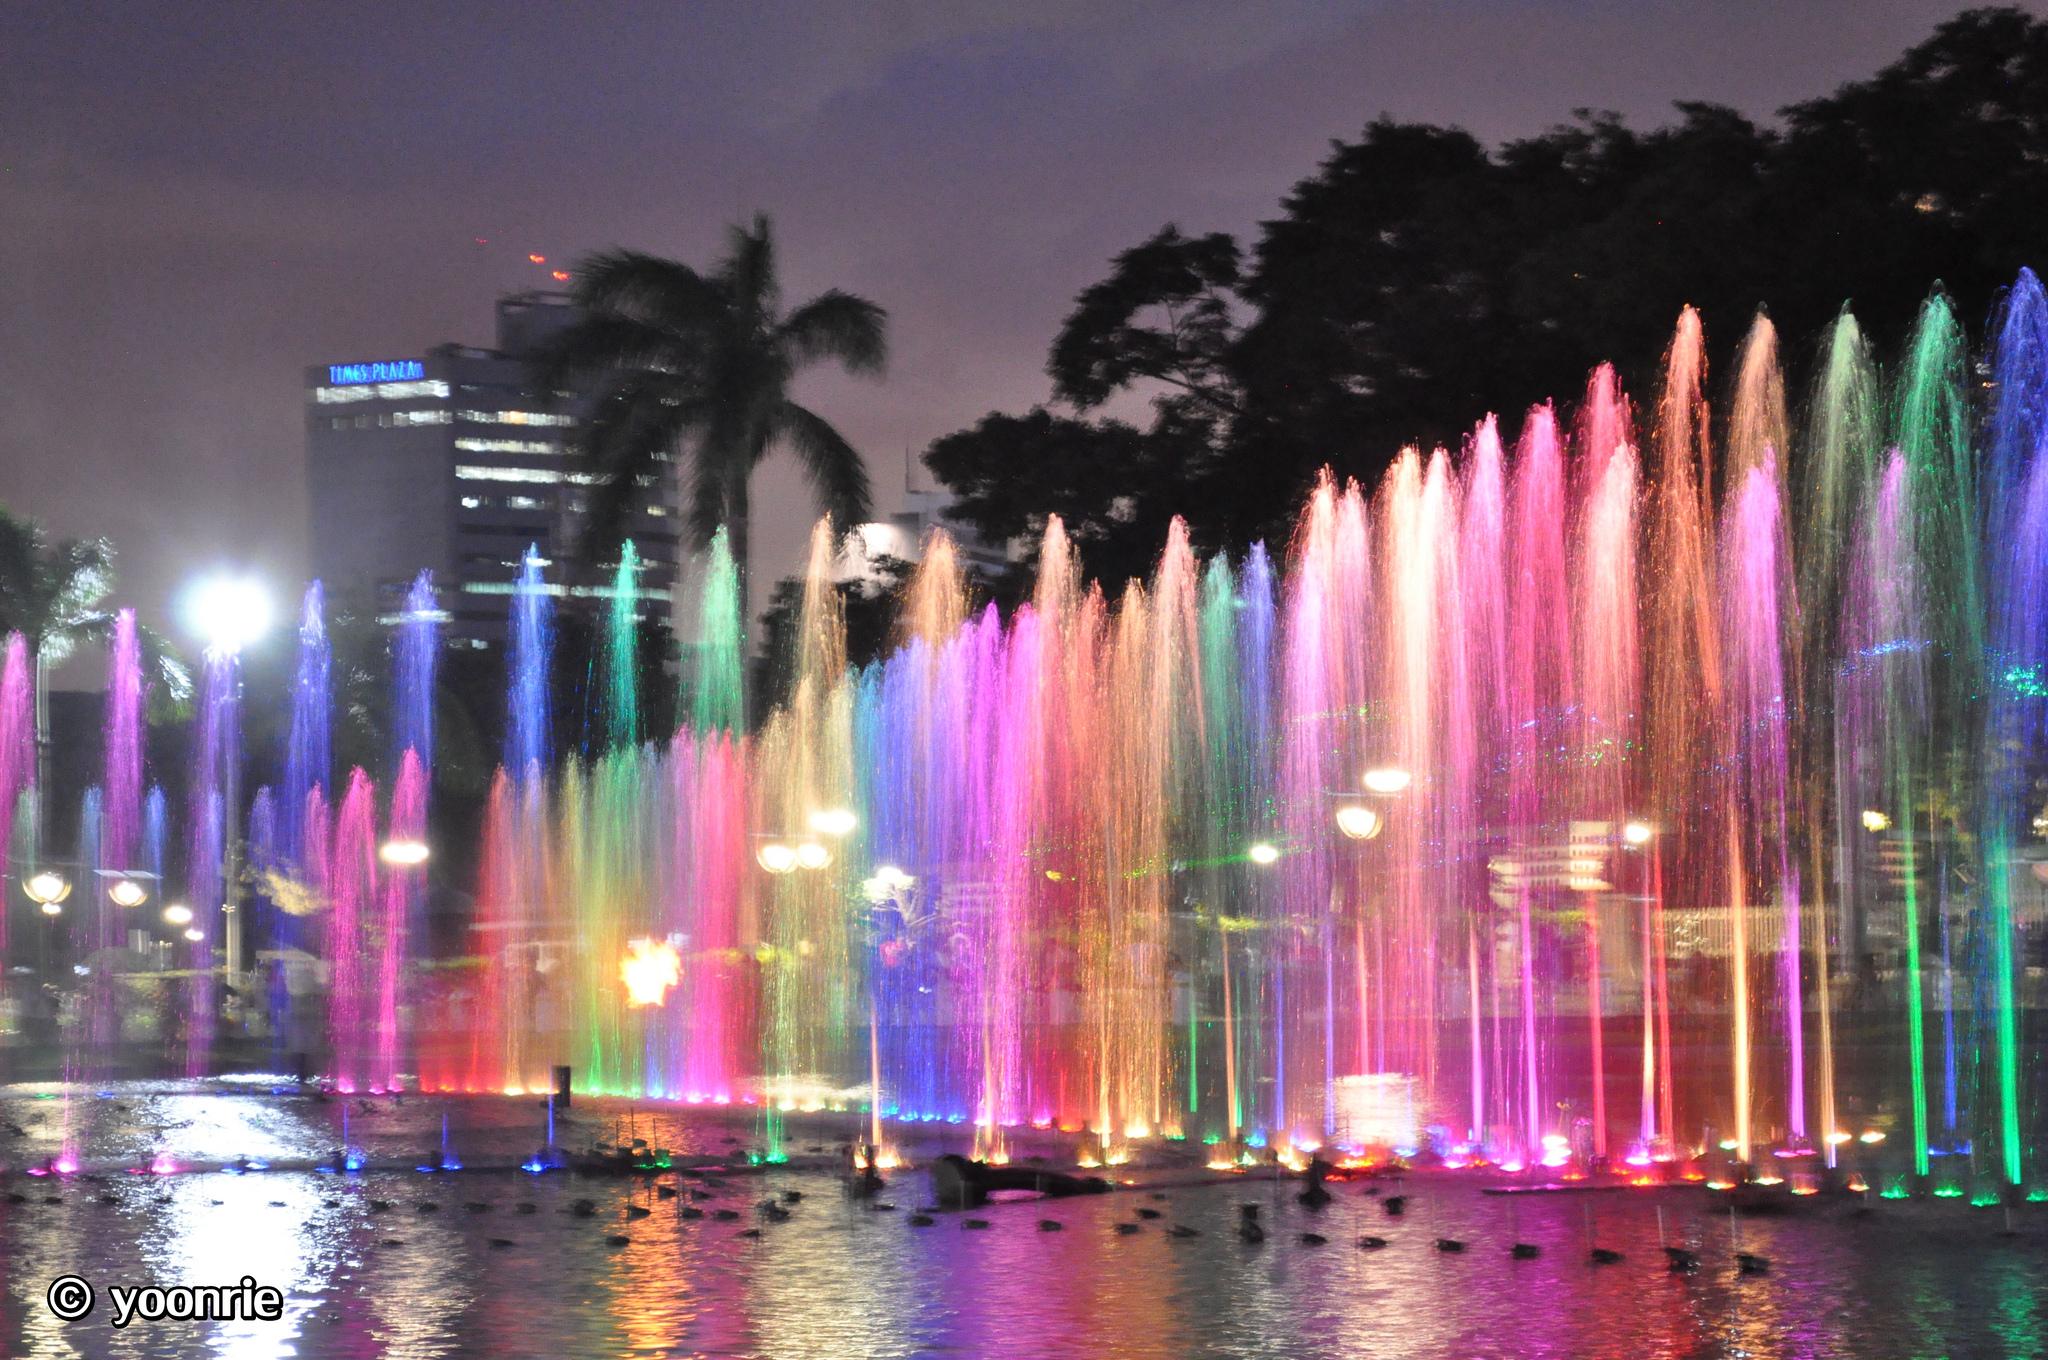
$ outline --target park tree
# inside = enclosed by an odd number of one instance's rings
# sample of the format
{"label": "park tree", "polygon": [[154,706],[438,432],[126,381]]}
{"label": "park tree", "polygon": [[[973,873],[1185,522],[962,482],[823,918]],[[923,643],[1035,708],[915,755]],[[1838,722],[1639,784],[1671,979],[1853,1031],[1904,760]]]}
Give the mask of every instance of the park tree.
{"label": "park tree", "polygon": [[1966,318],[1983,317],[2022,265],[2039,265],[2040,223],[2048,209],[2048,24],[2014,8],[1961,12],[1874,76],[1786,108],[1772,125],[1715,104],[1679,102],[1674,120],[1645,132],[1606,112],[1583,110],[1548,132],[1489,148],[1462,129],[1378,118],[1294,186],[1247,250],[1226,234],[1189,234],[1171,224],[1113,259],[1107,278],[1083,291],[1049,347],[1054,409],[991,415],[930,445],[925,464],[959,498],[956,513],[990,537],[1030,536],[1050,513],[1069,520],[1089,569],[1112,587],[1151,563],[1171,513],[1186,516],[1198,547],[1233,551],[1286,538],[1301,499],[1322,466],[1372,484],[1405,445],[1457,447],[1479,417],[1575,394],[1598,362],[1613,362],[1631,392],[1654,392],[1673,320],[1690,303],[1707,319],[1712,370],[1732,374],[1734,351],[1759,308],[1767,308],[1795,361],[1848,302],[1880,353],[1899,344],[1928,288],[1939,280]]}

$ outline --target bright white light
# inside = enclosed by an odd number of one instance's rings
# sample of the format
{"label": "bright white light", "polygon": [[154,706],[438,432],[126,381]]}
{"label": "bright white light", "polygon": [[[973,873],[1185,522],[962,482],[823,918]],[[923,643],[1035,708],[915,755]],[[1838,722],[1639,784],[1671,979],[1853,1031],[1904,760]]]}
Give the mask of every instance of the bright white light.
{"label": "bright white light", "polygon": [[204,940],[204,932],[195,927],[186,930],[183,937],[187,941],[193,943],[198,943]]}
{"label": "bright white light", "polygon": [[65,877],[53,870],[43,870],[29,877],[23,885],[30,898],[47,909],[63,902],[71,892],[71,885]]}
{"label": "bright white light", "polygon": [[1873,833],[1880,833],[1888,829],[1892,823],[1890,817],[1880,809],[1864,809],[1861,815],[1861,823],[1866,830]]}
{"label": "bright white light", "polygon": [[124,908],[132,908],[140,906],[147,898],[147,892],[140,883],[128,878],[119,878],[109,887],[109,896],[115,905]]}
{"label": "bright white light", "polygon": [[1632,820],[1624,824],[1622,833],[1624,841],[1629,845],[1639,847],[1648,843],[1655,835],[1654,827],[1645,822]]}
{"label": "bright white light", "polygon": [[398,867],[414,867],[426,862],[430,856],[430,848],[422,841],[411,839],[395,839],[386,842],[380,847],[379,858],[387,865]]}
{"label": "bright white light", "polygon": [[1338,808],[1335,815],[1338,828],[1343,835],[1354,840],[1368,840],[1376,837],[1383,828],[1383,820],[1377,811],[1361,804],[1344,804]]}
{"label": "bright white light", "polygon": [[1410,786],[1412,777],[1409,771],[1395,767],[1375,767],[1366,771],[1363,776],[1363,783],[1366,789],[1376,794],[1391,795],[1403,792]]}
{"label": "bright white light", "polygon": [[668,992],[680,982],[681,958],[674,946],[663,941],[639,939],[629,942],[629,951],[621,966],[621,976],[626,988],[630,1007],[662,1006]]}
{"label": "bright white light", "polygon": [[1246,854],[1252,863],[1262,866],[1269,866],[1277,862],[1281,855],[1280,849],[1268,842],[1258,842],[1250,846]]}
{"label": "bright white light", "polygon": [[795,850],[796,861],[800,867],[809,870],[819,870],[831,865],[832,856],[829,850],[819,842],[807,841],[798,845]]}
{"label": "bright white light", "polygon": [[45,901],[40,904],[41,912],[48,916],[59,916],[63,910],[61,901]]}
{"label": "bright white light", "polygon": [[882,902],[898,896],[914,885],[915,877],[892,865],[883,865],[861,884],[863,894],[872,902]]}
{"label": "bright white light", "polygon": [[797,853],[791,846],[780,842],[765,842],[757,850],[756,858],[761,867],[769,873],[778,875],[790,873],[797,866]]}
{"label": "bright white light", "polygon": [[164,908],[162,915],[165,922],[173,927],[189,925],[194,917],[191,907],[178,903],[173,903]]}
{"label": "bright white light", "polygon": [[811,830],[821,835],[836,837],[842,837],[851,833],[857,825],[857,817],[851,810],[840,808],[815,811],[809,815],[808,824]]}
{"label": "bright white light", "polygon": [[209,651],[224,655],[235,655],[266,632],[272,621],[272,603],[264,587],[253,578],[222,575],[202,580],[188,592],[186,614],[190,628],[206,641]]}

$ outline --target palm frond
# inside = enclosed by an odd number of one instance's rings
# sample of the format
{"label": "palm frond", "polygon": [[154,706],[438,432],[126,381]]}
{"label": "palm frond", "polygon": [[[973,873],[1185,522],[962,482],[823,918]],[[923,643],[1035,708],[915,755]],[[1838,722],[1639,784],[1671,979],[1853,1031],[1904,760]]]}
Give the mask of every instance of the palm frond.
{"label": "palm frond", "polygon": [[62,618],[81,620],[112,591],[114,576],[114,551],[110,542],[102,538],[87,540],[64,540],[46,557],[44,567],[47,578],[47,591],[54,611]]}
{"label": "palm frond", "polygon": [[678,333],[673,327],[614,313],[589,313],[542,345],[529,362],[534,385],[548,391],[573,389],[588,380],[624,371],[680,374],[701,364],[701,341]]}
{"label": "palm frond", "polygon": [[137,626],[138,643],[144,672],[149,682],[148,699],[151,721],[164,721],[182,718],[189,714],[194,691],[194,680],[191,670],[179,656],[173,644],[163,634],[145,626]]}
{"label": "palm frond", "polygon": [[879,373],[885,365],[887,352],[886,310],[868,299],[833,288],[807,301],[790,314],[779,327],[779,337],[796,367],[822,360],[836,361],[853,374]]}
{"label": "palm frond", "polygon": [[715,318],[728,304],[715,279],[709,279],[681,262],[626,249],[611,249],[587,255],[576,265],[571,291],[578,306],[588,313],[629,318],[667,327],[688,316]]}
{"label": "palm frond", "polygon": [[794,453],[827,510],[840,526],[849,528],[869,519],[871,492],[868,474],[863,458],[830,423],[797,403],[784,402],[777,413],[776,434]]}

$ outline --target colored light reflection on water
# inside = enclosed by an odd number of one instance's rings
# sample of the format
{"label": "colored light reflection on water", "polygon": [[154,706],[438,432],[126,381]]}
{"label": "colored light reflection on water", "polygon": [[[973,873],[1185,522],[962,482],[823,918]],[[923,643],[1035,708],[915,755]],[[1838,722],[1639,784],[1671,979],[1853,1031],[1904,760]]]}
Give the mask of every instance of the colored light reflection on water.
{"label": "colored light reflection on water", "polygon": [[[1460,1177],[1411,1177],[1411,1219],[1389,1219],[1357,1182],[1335,1182],[1336,1204],[1316,1215],[1254,1177],[1142,1194],[1148,1176],[1181,1183],[1186,1173],[1127,1168],[1138,1192],[988,1208],[989,1231],[965,1234],[952,1214],[926,1229],[844,1199],[833,1173],[793,1166],[663,1183],[703,1189],[740,1219],[683,1218],[689,1198],[660,1199],[649,1182],[378,1169],[344,1180],[293,1170],[335,1143],[340,1112],[306,1098],[122,1092],[72,1119],[87,1168],[173,1126],[171,1153],[188,1166],[272,1163],[264,1176],[210,1172],[113,1180],[117,1206],[15,1208],[0,1216],[0,1351],[36,1358],[120,1352],[103,1317],[59,1328],[40,1305],[39,1289],[57,1274],[196,1285],[249,1274],[287,1292],[284,1320],[152,1333],[147,1354],[350,1356],[366,1354],[1023,1354],[1057,1356],[1548,1355],[1627,1360],[1730,1354],[1793,1359],[1846,1354],[1878,1360],[1932,1353],[2026,1354],[2040,1340],[2048,1280],[2048,1209],[2017,1213],[2018,1244],[1999,1239],[2000,1217],[1922,1200],[1851,1220],[1847,1203],[1741,1222],[1739,1247],[1771,1258],[1768,1278],[1739,1277],[1726,1210],[1694,1189],[1601,1197],[1589,1215],[1584,1195],[1486,1196]],[[546,1115],[532,1104],[487,1098],[431,1108],[418,1101],[352,1107],[351,1125],[374,1164],[393,1167],[442,1131],[475,1165],[510,1166]],[[634,1135],[683,1157],[731,1156],[753,1136],[746,1120],[581,1100],[561,1124],[565,1142]],[[57,1126],[54,1107],[0,1095],[0,1112],[24,1125],[32,1154]],[[1270,1231],[1263,1246],[1246,1246],[1231,1231],[1244,1201],[1260,1202]],[[922,1172],[894,1171],[887,1196],[907,1208],[927,1196]],[[1660,1240],[1698,1253],[1701,1268],[1680,1277],[1663,1270]],[[787,1222],[765,1220],[752,1206],[787,1189],[802,1192]],[[1593,1272],[1582,1264],[1588,1228],[1625,1263]],[[1141,1204],[1165,1214],[1129,1237],[1113,1230]],[[1351,1240],[1366,1231],[1387,1236],[1386,1248],[1364,1253]],[[1430,1249],[1437,1235],[1469,1243],[1457,1258]],[[1537,1259],[1510,1259],[1516,1240],[1540,1247]],[[62,1195],[89,1201],[100,1192],[70,1181]],[[1308,1229],[1331,1237],[1325,1248],[1296,1244]],[[1167,1237],[1173,1222],[1201,1229],[1199,1238]],[[586,1197],[598,1206],[590,1219],[569,1211]]]}

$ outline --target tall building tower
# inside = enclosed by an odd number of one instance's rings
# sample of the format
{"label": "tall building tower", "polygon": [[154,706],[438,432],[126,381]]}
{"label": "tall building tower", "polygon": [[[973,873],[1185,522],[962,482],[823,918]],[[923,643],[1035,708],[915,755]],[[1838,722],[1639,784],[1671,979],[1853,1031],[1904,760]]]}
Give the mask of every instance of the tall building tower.
{"label": "tall building tower", "polygon": [[[396,615],[417,572],[432,569],[451,640],[489,647],[505,640],[513,580],[529,546],[542,558],[549,588],[566,608],[588,608],[610,599],[613,583],[604,569],[579,566],[574,556],[593,477],[570,453],[570,442],[587,405],[579,393],[538,391],[530,367],[537,348],[578,315],[565,294],[523,293],[499,299],[495,349],[442,343],[419,357],[322,364],[306,370],[312,568],[334,605],[386,618]],[[680,560],[675,478],[672,471],[637,502],[627,530],[643,564],[636,587],[647,613],[665,619]]]}

